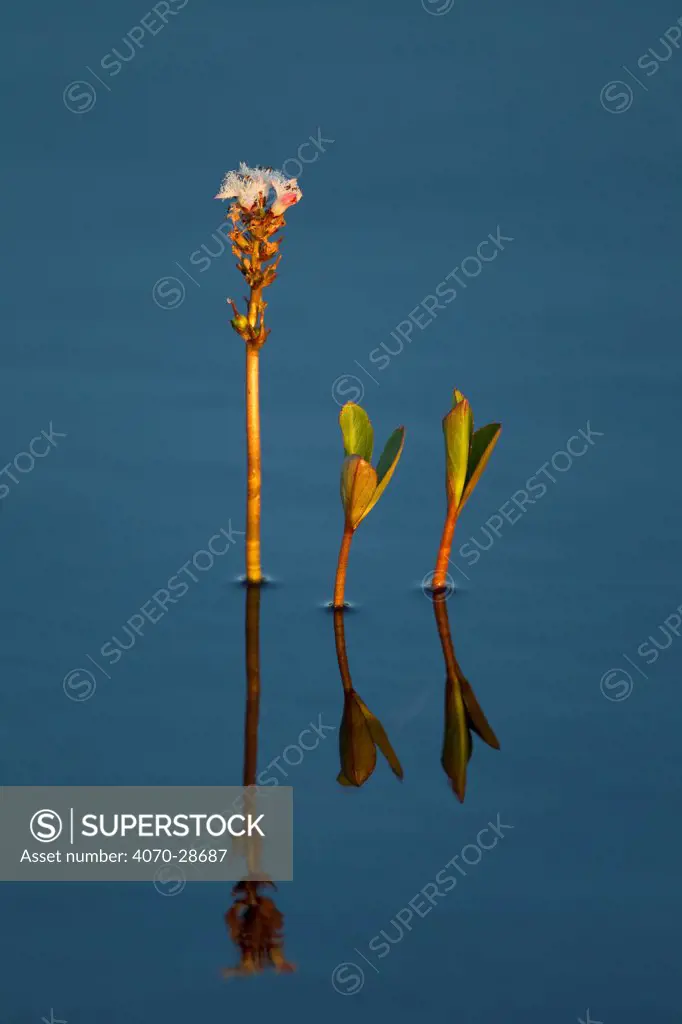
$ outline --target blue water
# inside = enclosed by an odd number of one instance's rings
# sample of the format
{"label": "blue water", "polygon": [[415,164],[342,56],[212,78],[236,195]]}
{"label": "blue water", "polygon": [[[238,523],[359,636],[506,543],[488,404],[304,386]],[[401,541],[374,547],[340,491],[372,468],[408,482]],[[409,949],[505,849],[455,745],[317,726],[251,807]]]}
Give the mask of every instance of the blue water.
{"label": "blue water", "polygon": [[[277,892],[295,975],[225,983],[219,972],[236,959],[223,925],[230,885],[193,884],[171,899],[146,884],[3,884],[1,1018],[8,1024],[58,1019],[69,1024],[212,1021],[233,1013],[299,1019],[412,1021],[416,1014],[469,1024],[525,1021],[678,1022],[680,725],[680,557],[679,165],[682,52],[673,29],[682,12],[666,3],[482,3],[406,0],[234,4],[208,0],[160,6],[167,23],[132,0],[98,6],[76,1],[8,8],[2,75],[6,89],[1,456],[17,482],[2,474],[0,609],[4,625],[0,757],[3,784],[239,784],[241,777],[244,683],[242,537],[112,666],[97,653],[218,530],[244,530],[243,353],[224,300],[243,291],[230,251],[219,256],[222,206],[212,199],[224,171],[244,160],[295,170],[302,143],[304,199],[289,216],[281,275],[269,294],[270,337],[262,357],[264,567],[277,581],[262,597],[262,707],[259,764],[271,763],[311,722],[338,725],[343,704],[328,601],[343,524],[337,489],[341,455],[337,400],[361,399],[381,441],[401,422],[408,428],[405,451],[390,488],[354,538],[348,581],[347,652],[356,689],[388,731],[406,772],[401,785],[382,761],[362,791],[340,788],[336,731],[282,778],[295,788],[295,879]],[[418,585],[433,566],[444,513],[442,419],[456,385],[471,399],[477,422],[502,421],[502,439],[457,528],[449,612],[458,658],[502,744],[501,753],[476,744],[465,804],[456,802],[440,766],[444,669],[432,609]],[[421,913],[403,909],[498,815],[507,827],[494,848],[453,876],[457,884]],[[87,701],[68,700],[61,681],[80,666],[92,671],[97,689]],[[421,304],[455,270],[457,295],[428,319]],[[34,465],[14,457],[50,428],[62,435]],[[497,232],[509,239],[481,269],[464,261]],[[593,439],[581,456],[553,459],[581,429]]]}

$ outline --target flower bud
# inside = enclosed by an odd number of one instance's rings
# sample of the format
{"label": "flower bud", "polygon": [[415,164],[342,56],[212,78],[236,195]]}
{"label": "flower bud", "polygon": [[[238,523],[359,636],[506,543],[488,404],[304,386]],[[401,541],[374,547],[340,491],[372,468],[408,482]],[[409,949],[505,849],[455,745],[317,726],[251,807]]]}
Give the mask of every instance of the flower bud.
{"label": "flower bud", "polygon": [[276,216],[282,216],[288,208],[298,202],[300,198],[300,193],[292,192],[291,192],[280,195],[273,203],[271,209],[272,213]]}
{"label": "flower bud", "polygon": [[230,321],[235,331],[241,334],[247,330],[249,326],[249,320],[242,314],[238,314]]}

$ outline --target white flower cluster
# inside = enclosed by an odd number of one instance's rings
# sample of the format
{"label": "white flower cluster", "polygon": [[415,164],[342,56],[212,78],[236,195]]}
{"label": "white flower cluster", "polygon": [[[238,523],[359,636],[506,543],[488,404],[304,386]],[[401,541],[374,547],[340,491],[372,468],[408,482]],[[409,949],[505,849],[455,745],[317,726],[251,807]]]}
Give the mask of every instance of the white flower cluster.
{"label": "white flower cluster", "polygon": [[298,202],[303,195],[295,178],[287,178],[279,171],[260,167],[252,168],[242,162],[238,171],[228,171],[215,198],[220,199],[236,199],[239,206],[250,211],[261,195],[267,201],[272,191],[273,199],[270,209],[272,213],[278,216],[282,215],[288,207]]}

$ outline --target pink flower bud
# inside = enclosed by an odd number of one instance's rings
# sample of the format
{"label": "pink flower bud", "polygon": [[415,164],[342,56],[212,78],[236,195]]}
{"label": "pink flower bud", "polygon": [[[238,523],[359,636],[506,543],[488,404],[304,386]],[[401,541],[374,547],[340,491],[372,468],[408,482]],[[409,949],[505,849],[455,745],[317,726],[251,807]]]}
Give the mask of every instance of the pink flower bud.
{"label": "pink flower bud", "polygon": [[270,184],[275,194],[275,198],[271,207],[271,212],[276,216],[280,216],[291,206],[297,203],[302,197],[302,193],[295,178],[286,178],[279,172],[275,171],[270,174]]}
{"label": "pink flower bud", "polygon": [[271,207],[272,213],[277,216],[281,216],[289,207],[295,204],[300,200],[301,196],[300,190],[297,192],[290,192],[279,195]]}

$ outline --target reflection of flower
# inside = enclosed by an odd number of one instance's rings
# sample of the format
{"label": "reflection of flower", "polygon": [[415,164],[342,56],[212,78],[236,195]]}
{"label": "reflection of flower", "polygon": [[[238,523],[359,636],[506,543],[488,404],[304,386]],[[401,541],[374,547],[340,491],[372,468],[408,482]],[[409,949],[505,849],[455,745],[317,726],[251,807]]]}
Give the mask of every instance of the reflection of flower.
{"label": "reflection of flower", "polygon": [[222,974],[226,977],[253,975],[271,966],[278,973],[295,971],[295,966],[284,959],[283,948],[283,916],[272,899],[264,896],[258,891],[261,885],[270,885],[275,888],[273,883],[243,880],[237,883],[232,890],[235,900],[233,905],[225,915],[225,920],[232,939],[240,951],[240,961],[238,967],[225,969]]}
{"label": "reflection of flower", "polygon": [[367,781],[376,767],[377,747],[382,751],[395,775],[399,778],[404,778],[402,768],[380,721],[374,716],[353,688],[344,690],[344,710],[339,735],[341,770],[336,780],[343,785],[360,787]]}

